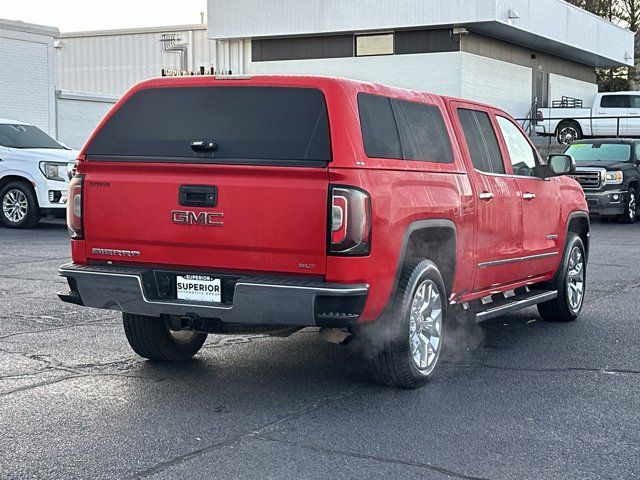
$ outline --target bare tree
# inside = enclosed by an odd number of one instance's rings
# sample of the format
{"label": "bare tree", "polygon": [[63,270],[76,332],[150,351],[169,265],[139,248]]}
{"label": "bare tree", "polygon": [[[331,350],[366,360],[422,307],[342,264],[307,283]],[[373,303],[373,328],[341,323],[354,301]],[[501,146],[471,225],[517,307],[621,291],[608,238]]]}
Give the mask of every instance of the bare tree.
{"label": "bare tree", "polygon": [[635,50],[634,54],[635,62],[635,66],[627,69],[627,76],[628,84],[627,88],[631,90],[637,90],[640,82],[640,52],[638,48],[640,40],[640,0],[615,0],[615,14],[619,24],[627,28],[636,33],[635,42]]}

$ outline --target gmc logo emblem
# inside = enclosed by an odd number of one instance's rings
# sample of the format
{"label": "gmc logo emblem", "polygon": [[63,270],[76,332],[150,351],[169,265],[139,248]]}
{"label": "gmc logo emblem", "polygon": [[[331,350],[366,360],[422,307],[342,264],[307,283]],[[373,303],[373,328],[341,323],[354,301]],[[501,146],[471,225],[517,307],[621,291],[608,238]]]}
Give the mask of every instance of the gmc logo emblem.
{"label": "gmc logo emblem", "polygon": [[213,212],[205,212],[179,211],[176,210],[171,212],[171,218],[173,223],[185,225],[194,225],[218,227],[224,226],[224,222],[221,220],[224,215],[223,213]]}

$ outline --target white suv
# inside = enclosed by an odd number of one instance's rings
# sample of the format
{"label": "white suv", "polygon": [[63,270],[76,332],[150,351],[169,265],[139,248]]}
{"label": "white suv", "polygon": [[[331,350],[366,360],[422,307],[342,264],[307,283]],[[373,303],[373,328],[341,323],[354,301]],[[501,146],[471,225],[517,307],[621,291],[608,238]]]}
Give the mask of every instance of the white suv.
{"label": "white suv", "polygon": [[10,228],[31,228],[36,226],[42,216],[50,215],[64,217],[66,208],[68,183],[74,168],[78,152],[69,148],[55,140],[35,126],[12,120],[0,119],[0,224]]}

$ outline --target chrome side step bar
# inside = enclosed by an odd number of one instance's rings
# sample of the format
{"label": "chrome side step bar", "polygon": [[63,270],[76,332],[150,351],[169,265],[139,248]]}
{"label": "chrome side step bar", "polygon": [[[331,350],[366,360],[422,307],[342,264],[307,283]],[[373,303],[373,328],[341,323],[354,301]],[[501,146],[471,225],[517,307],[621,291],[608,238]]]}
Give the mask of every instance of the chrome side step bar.
{"label": "chrome side step bar", "polygon": [[529,293],[509,298],[501,301],[495,302],[495,306],[475,313],[475,321],[478,323],[538,304],[544,302],[555,299],[559,295],[557,290],[538,292],[533,291]]}

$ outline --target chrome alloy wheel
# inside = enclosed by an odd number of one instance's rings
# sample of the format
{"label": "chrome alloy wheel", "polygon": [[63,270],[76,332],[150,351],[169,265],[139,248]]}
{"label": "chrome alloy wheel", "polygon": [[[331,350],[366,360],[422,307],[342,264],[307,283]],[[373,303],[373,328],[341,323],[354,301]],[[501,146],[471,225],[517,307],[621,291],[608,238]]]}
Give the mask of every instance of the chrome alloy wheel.
{"label": "chrome alloy wheel", "polygon": [[575,127],[571,126],[566,126],[561,129],[559,133],[558,138],[559,143],[565,145],[569,145],[579,138],[579,133]]}
{"label": "chrome alloy wheel", "polygon": [[13,223],[19,223],[26,217],[28,210],[28,201],[26,195],[21,191],[17,189],[12,189],[5,194],[2,200],[2,207],[3,213],[6,219]]}
{"label": "chrome alloy wheel", "polygon": [[585,279],[585,270],[584,257],[582,251],[578,246],[574,246],[569,255],[569,263],[567,273],[567,296],[570,309],[574,312],[580,311],[584,297]]}
{"label": "chrome alloy wheel", "polygon": [[417,288],[414,294],[410,314],[410,344],[412,357],[415,365],[418,369],[427,374],[431,372],[435,366],[440,353],[443,317],[442,299],[436,284],[430,280],[424,280]]}

